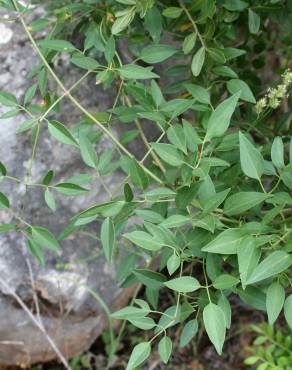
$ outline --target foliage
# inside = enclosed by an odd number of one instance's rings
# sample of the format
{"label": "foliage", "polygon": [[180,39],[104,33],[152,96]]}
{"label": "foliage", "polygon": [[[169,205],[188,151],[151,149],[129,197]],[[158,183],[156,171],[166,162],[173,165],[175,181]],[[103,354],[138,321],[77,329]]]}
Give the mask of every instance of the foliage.
{"label": "foliage", "polygon": [[[117,280],[122,289],[139,283],[145,286],[145,298],[112,314],[113,318],[128,321],[145,332],[145,339],[133,349],[127,369],[134,369],[147,359],[156,340],[162,361],[168,363],[173,344],[167,330],[174,325],[182,325],[180,344],[184,346],[195,337],[202,324],[217,351],[221,355],[226,333],[231,324],[230,295],[234,296],[255,309],[267,311],[270,324],[275,322],[283,308],[287,324],[292,327],[291,269],[292,257],[291,220],[292,160],[291,120],[288,108],[292,74],[288,69],[291,55],[291,1],[271,0],[260,1],[198,0],[193,1],[109,0],[52,1],[47,3],[45,17],[30,21],[28,16],[35,8],[22,5],[15,0],[1,0],[0,4],[11,11],[11,16],[21,23],[41,61],[30,72],[32,82],[23,99],[16,99],[12,92],[0,92],[0,103],[7,108],[3,118],[25,113],[28,118],[18,126],[18,135],[30,135],[33,145],[30,169],[25,179],[13,178],[5,167],[5,158],[0,168],[3,181],[13,181],[43,188],[46,205],[54,212],[58,206],[56,194],[67,196],[86,196],[91,186],[118,171],[126,173],[123,185],[113,193],[105,187],[109,199],[106,203],[96,204],[76,215],[58,239],[46,228],[29,224],[1,193],[0,206],[13,216],[15,223],[2,225],[1,232],[17,231],[26,235],[28,248],[41,263],[45,263],[45,250],[59,251],[61,241],[91,223],[101,223],[101,243],[108,263],[112,263],[121,251],[129,253],[119,264]],[[31,183],[31,169],[41,130],[46,132],[56,140],[77,150],[88,169],[88,174],[80,174],[56,184],[52,168],[45,174],[42,183]],[[114,102],[106,112],[89,112],[74,96],[75,89],[89,76],[96,76],[96,88],[111,96],[116,91]],[[55,68],[58,58],[65,53],[73,67],[86,73],[68,89],[59,78]],[[50,117],[67,98],[84,116],[73,127]],[[137,141],[139,135],[145,145],[144,157],[134,157],[126,144]],[[167,289],[174,295],[174,305],[161,312],[160,293]],[[112,141],[113,147],[98,154],[96,148],[103,136]],[[124,126],[126,132],[117,138],[112,130]],[[148,131],[157,133],[154,143],[147,140]],[[153,260],[159,261],[159,271],[154,271]],[[54,81],[58,88],[52,88],[47,79]],[[39,41],[39,31],[44,31],[45,37]],[[268,87],[274,77],[276,86]],[[147,330],[154,330],[154,335],[148,334]]]}
{"label": "foliage", "polygon": [[257,325],[252,326],[253,331],[256,332],[257,336],[253,343],[253,346],[249,350],[253,355],[245,359],[245,365],[253,365],[258,370],[290,370],[292,361],[292,337],[280,329],[273,329],[273,327],[266,324],[255,326]]}

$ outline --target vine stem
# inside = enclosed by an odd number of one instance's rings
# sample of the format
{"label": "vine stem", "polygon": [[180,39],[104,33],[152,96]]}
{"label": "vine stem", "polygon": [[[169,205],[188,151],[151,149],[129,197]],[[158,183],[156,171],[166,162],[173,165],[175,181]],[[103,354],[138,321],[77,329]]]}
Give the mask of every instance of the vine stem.
{"label": "vine stem", "polygon": [[[36,43],[24,20],[22,15],[20,14],[19,19],[33,47],[38,54],[43,63],[57,84],[63,91],[65,96],[67,96],[70,101],[86,116],[91,120],[110,138],[119,149],[131,159],[135,159],[135,156],[127,150],[109,130],[89,112],[77,101],[65,87],[59,78],[49,64]],[[163,181],[154,174],[148,168],[138,161],[137,162],[141,168],[154,180],[161,185],[163,184]],[[18,12],[19,10],[16,1],[12,0],[15,7]]]}
{"label": "vine stem", "polygon": [[180,6],[183,10],[190,21],[191,22],[194,29],[200,41],[202,46],[205,48],[206,48],[206,45],[203,39],[203,38],[200,33],[197,26],[190,13],[181,0],[178,0],[178,2]]}

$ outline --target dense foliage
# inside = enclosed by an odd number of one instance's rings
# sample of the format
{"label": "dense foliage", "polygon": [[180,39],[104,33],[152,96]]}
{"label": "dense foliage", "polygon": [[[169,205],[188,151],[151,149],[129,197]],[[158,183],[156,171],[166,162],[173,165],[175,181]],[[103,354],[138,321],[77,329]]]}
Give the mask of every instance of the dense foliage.
{"label": "dense foliage", "polygon": [[[48,134],[65,145],[74,146],[87,166],[90,176],[80,175],[63,183],[54,183],[54,172],[49,168],[41,184],[30,183],[31,172],[26,179],[12,178],[5,166],[5,157],[1,166],[2,181],[13,181],[43,188],[46,205],[54,212],[57,206],[55,198],[56,192],[68,196],[84,195],[94,183],[118,170],[125,173],[124,184],[113,194],[107,189],[109,202],[94,205],[75,216],[58,240],[47,228],[29,224],[10,206],[7,197],[1,192],[0,205],[14,216],[15,224],[1,225],[1,232],[17,231],[26,235],[28,248],[41,263],[45,264],[44,249],[58,251],[62,239],[92,223],[101,224],[100,239],[108,263],[114,263],[116,256],[127,251],[127,255],[119,265],[117,283],[124,288],[140,283],[145,287],[145,300],[138,299],[131,305],[112,314],[112,318],[129,321],[135,326],[150,333],[133,350],[127,369],[135,369],[147,359],[156,340],[162,361],[167,363],[172,351],[172,341],[168,329],[176,324],[181,326],[180,346],[186,346],[195,336],[202,324],[218,353],[222,353],[226,332],[231,326],[231,299],[241,300],[255,309],[266,311],[269,323],[273,325],[283,310],[288,327],[292,328],[291,266],[292,262],[292,167],[291,114],[289,110],[289,92],[292,85],[291,58],[291,36],[292,2],[281,0],[205,0],[183,1],[125,0],[33,1],[34,5],[26,6],[14,0],[0,0],[0,4],[10,11],[11,18],[21,23],[40,59],[28,76],[32,82],[22,101],[18,101],[11,91],[0,92],[0,103],[9,108],[3,117],[12,117],[25,112],[27,119],[18,126],[18,135],[30,135],[32,139],[32,162],[41,130],[48,130]],[[92,75],[96,75],[96,89],[104,89],[104,94],[117,95],[106,112],[90,112],[73,96],[80,82]],[[57,77],[55,66],[61,55],[70,58],[70,64],[86,73],[71,87],[64,87],[65,78]],[[84,116],[75,126],[51,119],[51,114],[61,106],[64,99],[68,99]],[[135,158],[127,145],[140,137],[144,143],[143,156]],[[174,296],[174,305],[161,312],[161,295],[167,288]],[[102,137],[107,137],[115,145],[97,156],[96,148]],[[46,7],[45,16],[35,19],[30,16],[40,4]],[[117,137],[121,125],[124,133]],[[149,142],[148,135],[156,138]]]}

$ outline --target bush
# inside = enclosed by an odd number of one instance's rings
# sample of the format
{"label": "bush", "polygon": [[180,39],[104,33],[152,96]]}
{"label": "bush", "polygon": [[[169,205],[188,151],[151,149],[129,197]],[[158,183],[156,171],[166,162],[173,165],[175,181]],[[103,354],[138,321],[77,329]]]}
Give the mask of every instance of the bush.
{"label": "bush", "polygon": [[[288,326],[292,328],[291,266],[292,262],[291,216],[292,166],[291,117],[289,111],[289,92],[292,85],[292,72],[288,70],[291,54],[291,33],[292,5],[290,1],[272,0],[259,1],[211,0],[182,1],[127,0],[109,1],[91,0],[46,2],[46,15],[29,22],[35,7],[26,7],[15,0],[0,0],[0,4],[11,11],[11,17],[20,22],[41,60],[31,73],[33,82],[21,102],[10,92],[0,92],[0,102],[11,109],[3,117],[12,117],[25,112],[28,119],[17,128],[20,135],[30,135],[35,149],[41,131],[47,126],[49,134],[62,143],[76,148],[90,172],[101,178],[121,169],[125,174],[125,180],[116,195],[110,193],[108,202],[94,205],[75,216],[63,234],[64,238],[94,222],[101,222],[100,239],[108,264],[123,250],[129,254],[119,266],[119,285],[124,288],[139,283],[145,286],[145,300],[138,299],[131,305],[111,314],[114,319],[127,320],[142,330],[155,330],[153,334],[134,348],[127,369],[134,369],[146,360],[155,341],[159,341],[158,348],[162,361],[167,363],[172,351],[172,341],[168,329],[176,324],[182,327],[180,345],[185,347],[194,337],[202,324],[217,351],[221,355],[226,333],[231,325],[230,296],[241,300],[255,309],[267,311],[269,323],[273,324],[283,309]],[[7,197],[1,192],[1,207],[13,213],[16,224],[1,225],[1,232],[17,231],[26,234],[28,248],[41,264],[45,263],[44,250],[59,251],[59,242],[48,229],[29,224],[11,209]],[[89,112],[74,96],[80,82],[91,74],[96,76],[96,89],[103,88],[105,95],[117,91],[113,106],[105,112]],[[49,169],[41,184],[25,184],[43,187],[45,201],[52,211],[56,210],[55,192],[75,197],[89,191],[76,176],[74,182],[55,183],[53,171]],[[84,76],[68,90],[56,74],[54,66],[62,54],[69,56],[71,65],[84,71]],[[84,119],[72,128],[67,123],[51,120],[51,115],[66,98],[82,113]],[[128,143],[137,141],[140,135],[145,146],[144,157],[136,158],[130,151]],[[173,295],[176,303],[161,313],[161,292],[167,288]],[[96,145],[103,136],[112,140],[115,150],[107,149],[97,157]],[[8,175],[5,165],[1,163],[2,180],[24,182]],[[124,133],[118,138],[111,129],[124,127]],[[48,79],[53,80],[59,89],[49,88]],[[42,95],[43,103],[37,104],[36,95]],[[45,37],[37,40],[40,31],[45,31]],[[151,143],[147,138],[149,133],[156,138]],[[159,271],[153,267],[159,263]]]}

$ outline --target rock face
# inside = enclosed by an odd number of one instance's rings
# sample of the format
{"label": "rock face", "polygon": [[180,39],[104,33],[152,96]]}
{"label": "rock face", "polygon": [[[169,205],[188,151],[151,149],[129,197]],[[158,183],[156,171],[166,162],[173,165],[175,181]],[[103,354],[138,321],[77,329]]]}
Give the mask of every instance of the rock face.
{"label": "rock face", "polygon": [[[12,233],[0,234],[0,365],[17,365],[28,366],[34,363],[56,359],[56,354],[52,349],[44,335],[15,300],[15,293],[33,314],[36,319],[40,319],[48,334],[66,358],[72,357],[86,350],[105,326],[106,319],[98,303],[89,292],[88,287],[99,294],[108,306],[118,306],[126,302],[128,294],[123,291],[123,297],[115,282],[115,267],[110,268],[105,261],[97,240],[84,234],[74,234],[62,243],[62,251],[60,255],[46,254],[46,267],[41,267],[30,254],[20,233]],[[24,198],[25,187],[20,184],[6,180],[0,183],[1,190],[10,200],[13,209],[19,209],[21,202],[25,202],[23,218],[34,225],[45,226],[56,235],[67,225],[72,215],[90,205],[108,200],[108,196],[96,178],[91,184],[92,190],[88,195],[74,198],[64,197],[58,199],[58,210],[54,213],[46,206],[43,197],[43,191],[39,188],[30,188]],[[21,98],[29,85],[26,76],[30,68],[37,63],[37,59],[19,25],[0,24],[0,91],[11,91]],[[85,171],[79,153],[70,147],[59,143],[49,136],[43,127],[40,137],[32,170],[33,182],[40,182],[49,168],[54,170],[57,181],[63,181],[75,173]],[[29,134],[15,134],[16,128],[24,117],[18,116],[0,121],[0,159],[8,169],[9,175],[24,179],[31,155],[31,146]],[[98,89],[87,80],[81,87],[83,105],[102,111],[110,106],[109,95]],[[76,122],[80,116],[67,102],[60,119],[64,123]],[[104,178],[105,186],[112,189],[122,182],[123,174],[116,173],[110,179]],[[0,224],[12,222],[12,215],[0,209]],[[112,145],[104,138],[99,147],[107,147]],[[98,231],[94,225],[91,233],[98,236]],[[79,77],[70,75],[71,83]],[[70,86],[70,81],[66,81],[66,85]],[[1,113],[6,111],[1,107]],[[63,71],[63,75],[69,76]]]}

